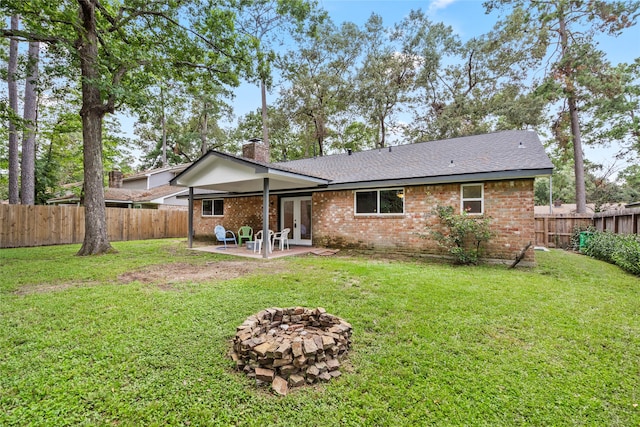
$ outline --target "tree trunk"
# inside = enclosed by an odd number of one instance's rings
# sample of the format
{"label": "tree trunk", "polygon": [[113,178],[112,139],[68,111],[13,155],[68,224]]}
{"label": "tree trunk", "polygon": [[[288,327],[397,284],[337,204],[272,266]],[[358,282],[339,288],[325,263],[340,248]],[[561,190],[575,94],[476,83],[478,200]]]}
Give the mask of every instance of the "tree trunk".
{"label": "tree trunk", "polygon": [[571,130],[573,137],[574,166],[575,182],[576,212],[580,214],[586,213],[586,195],[584,169],[583,153],[581,139],[581,133],[575,97],[571,94],[568,99],[569,110],[570,114]]}
{"label": "tree trunk", "polygon": [[209,103],[205,101],[203,103],[203,108],[202,123],[200,131],[201,147],[200,151],[202,156],[206,155],[207,150],[208,120],[208,113]]}
{"label": "tree trunk", "polygon": [[82,118],[83,132],[84,189],[85,219],[85,234],[83,244],[77,255],[91,255],[102,254],[114,251],[107,238],[106,211],[103,186],[102,142],[102,120],[105,113],[105,107],[101,99],[100,89],[97,85],[99,80],[98,61],[98,48],[95,9],[95,0],[78,0],[80,7],[80,19],[82,23],[82,27],[77,44],[80,61],[82,80],[82,106],[80,114]]}
{"label": "tree trunk", "polygon": [[[9,204],[20,204],[19,191],[19,164],[18,137],[15,123],[13,117],[9,121],[9,143],[8,147],[9,153]],[[14,38],[10,38],[8,73],[7,77],[10,114],[17,118],[18,98],[16,77],[18,61],[18,41]],[[15,31],[19,29],[19,17],[15,15],[11,17],[11,30]]]}
{"label": "tree trunk", "polygon": [[569,44],[565,18],[562,10],[559,10],[559,28],[561,40],[562,58],[566,63],[564,66],[564,88],[567,98],[569,108],[571,131],[573,139],[575,185],[576,213],[586,213],[586,196],[584,172],[584,165],[581,138],[581,133],[577,107],[575,89],[573,79],[573,65],[567,57]]}
{"label": "tree trunk", "polygon": [[[315,133],[317,134],[315,135],[318,146],[318,156],[322,157],[324,154],[324,137],[325,135],[324,118],[320,116],[318,117],[314,117]],[[315,152],[314,155],[315,157]]]}
{"label": "tree trunk", "polygon": [[166,118],[165,114],[164,93],[163,88],[161,85],[160,89],[161,111],[162,142],[162,156],[161,161],[162,163],[162,167],[166,167],[168,162],[167,161],[167,141]]}
{"label": "tree trunk", "polygon": [[24,110],[25,129],[23,134],[22,147],[21,170],[21,194],[22,204],[27,205],[35,205],[35,153],[37,122],[37,96],[36,89],[38,76],[39,56],[39,42],[29,42],[28,55],[27,77],[25,85]]}
{"label": "tree trunk", "polygon": [[265,144],[267,151],[269,155],[267,159],[269,162],[270,158],[270,150],[269,143],[268,124],[267,106],[266,95],[266,86],[263,78],[260,82],[261,86],[262,113],[262,118],[263,144]]}

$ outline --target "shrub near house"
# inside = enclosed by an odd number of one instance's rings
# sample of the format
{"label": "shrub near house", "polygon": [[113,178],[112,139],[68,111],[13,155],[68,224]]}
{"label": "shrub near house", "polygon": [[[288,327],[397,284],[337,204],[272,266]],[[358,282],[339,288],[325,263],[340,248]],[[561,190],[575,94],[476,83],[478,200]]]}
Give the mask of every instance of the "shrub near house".
{"label": "shrub near house", "polygon": [[631,273],[640,276],[640,236],[632,234],[628,235],[623,235],[606,232],[593,231],[588,241],[583,249],[583,253],[598,259],[614,264]]}
{"label": "shrub near house", "polygon": [[489,226],[490,218],[486,217],[470,217],[465,210],[460,214],[455,214],[452,206],[438,206],[434,211],[446,229],[445,231],[432,231],[431,234],[440,245],[447,249],[450,254],[453,255],[457,263],[462,264],[476,264],[480,258],[483,248],[480,246],[491,238],[492,234]]}

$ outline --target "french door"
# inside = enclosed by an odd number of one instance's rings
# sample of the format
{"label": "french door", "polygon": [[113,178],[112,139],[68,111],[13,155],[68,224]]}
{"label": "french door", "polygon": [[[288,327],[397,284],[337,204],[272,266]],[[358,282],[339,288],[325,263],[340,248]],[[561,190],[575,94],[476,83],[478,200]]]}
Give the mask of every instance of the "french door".
{"label": "french door", "polygon": [[291,232],[289,236],[289,240],[290,244],[304,245],[311,246],[312,242],[311,196],[304,196],[300,197],[287,197],[281,199],[281,230],[285,228],[290,228]]}

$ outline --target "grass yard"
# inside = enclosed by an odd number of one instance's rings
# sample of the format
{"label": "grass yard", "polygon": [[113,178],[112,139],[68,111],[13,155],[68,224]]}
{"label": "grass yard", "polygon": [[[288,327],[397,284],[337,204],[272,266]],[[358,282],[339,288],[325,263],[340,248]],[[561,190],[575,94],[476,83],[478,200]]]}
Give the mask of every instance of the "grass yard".
{"label": "grass yard", "polygon": [[[509,270],[502,266],[456,267],[419,261],[374,259],[360,256],[300,257],[265,262],[187,251],[185,241],[162,240],[114,243],[120,254],[89,258],[74,257],[78,245],[0,250],[0,426],[38,426],[243,425],[254,426],[539,425],[640,426],[640,279],[606,263],[562,251],[537,254],[538,268]],[[286,397],[278,397],[234,370],[226,352],[236,327],[248,316],[270,306],[297,306],[320,307],[352,323],[354,330],[349,369],[328,384],[296,389]]]}

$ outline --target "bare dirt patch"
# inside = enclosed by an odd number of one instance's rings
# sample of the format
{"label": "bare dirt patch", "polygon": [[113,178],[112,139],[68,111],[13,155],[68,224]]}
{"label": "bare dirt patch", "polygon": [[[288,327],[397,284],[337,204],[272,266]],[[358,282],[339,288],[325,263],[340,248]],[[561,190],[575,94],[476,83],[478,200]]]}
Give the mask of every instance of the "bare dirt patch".
{"label": "bare dirt patch", "polygon": [[175,283],[209,281],[222,281],[232,279],[250,274],[259,271],[267,270],[271,271],[274,265],[271,262],[268,266],[260,263],[250,263],[239,261],[219,261],[217,262],[211,262],[201,265],[195,265],[187,263],[172,263],[152,266],[122,274],[118,278],[120,283],[127,284],[136,281],[143,283],[163,283],[168,284]]}
{"label": "bare dirt patch", "polygon": [[[178,262],[150,266],[121,274],[117,278],[118,284],[128,284],[136,281],[145,284],[153,284],[164,290],[177,290],[173,285],[181,283],[213,282],[224,281],[255,273],[272,274],[283,273],[286,269],[286,264],[278,261],[272,261],[268,263],[233,261],[216,261],[203,264],[193,264]],[[96,286],[101,284],[97,282],[69,282],[54,284],[32,284],[22,286],[13,293],[20,295],[61,291],[72,288]]]}
{"label": "bare dirt patch", "polygon": [[13,293],[17,295],[25,295],[43,293],[55,292],[62,291],[73,288],[78,288],[84,286],[88,287],[97,285],[93,282],[80,283],[82,282],[66,282],[68,283],[54,284],[31,284],[23,285],[14,291]]}

